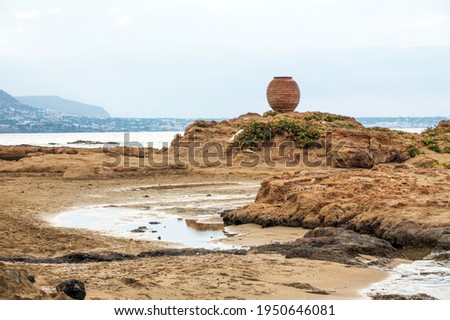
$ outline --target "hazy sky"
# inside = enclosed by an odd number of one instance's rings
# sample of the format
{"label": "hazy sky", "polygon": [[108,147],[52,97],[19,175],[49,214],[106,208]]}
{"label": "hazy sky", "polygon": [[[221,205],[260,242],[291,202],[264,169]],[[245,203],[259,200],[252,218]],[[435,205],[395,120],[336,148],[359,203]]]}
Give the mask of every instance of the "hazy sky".
{"label": "hazy sky", "polygon": [[450,0],[257,0],[162,0],[158,1],[144,0],[68,0],[0,0],[0,88],[14,95],[58,95],[66,98],[103,106],[114,116],[147,117],[232,117],[249,111],[261,113],[269,109],[265,95],[266,86],[275,75],[292,75],[300,85],[302,97],[298,110],[316,110],[356,116],[450,116]]}

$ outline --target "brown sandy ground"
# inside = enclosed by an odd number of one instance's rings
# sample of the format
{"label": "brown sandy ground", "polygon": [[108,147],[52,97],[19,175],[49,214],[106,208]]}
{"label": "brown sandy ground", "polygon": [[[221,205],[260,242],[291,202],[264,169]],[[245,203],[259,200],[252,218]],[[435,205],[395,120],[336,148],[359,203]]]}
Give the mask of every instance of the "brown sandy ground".
{"label": "brown sandy ground", "polygon": [[[241,256],[218,254],[210,254],[203,256],[156,257],[125,261],[73,264],[3,263],[3,269],[24,269],[37,278],[36,287],[51,293],[59,282],[72,278],[85,282],[88,299],[290,299],[354,298],[361,297],[357,291],[372,282],[382,279],[386,274],[379,270],[344,265],[330,262],[299,259],[286,259],[280,255],[252,254]],[[157,249],[165,246],[159,243],[101,236],[96,233],[73,229],[52,227],[42,220],[43,215],[53,214],[72,206],[95,204],[132,202],[142,197],[147,191],[139,191],[132,193],[116,192],[121,188],[133,186],[156,184],[160,182],[171,183],[218,181],[253,181],[262,179],[259,174],[245,175],[238,178],[231,174],[212,174],[176,175],[171,174],[144,178],[71,181],[67,181],[57,177],[2,177],[0,181],[2,193],[1,228],[0,244],[2,256],[56,257],[73,252],[117,252],[131,254]],[[3,298],[14,298],[14,292],[10,291]],[[257,243],[261,241],[259,236],[252,241]],[[20,297],[28,297],[23,293]]]}

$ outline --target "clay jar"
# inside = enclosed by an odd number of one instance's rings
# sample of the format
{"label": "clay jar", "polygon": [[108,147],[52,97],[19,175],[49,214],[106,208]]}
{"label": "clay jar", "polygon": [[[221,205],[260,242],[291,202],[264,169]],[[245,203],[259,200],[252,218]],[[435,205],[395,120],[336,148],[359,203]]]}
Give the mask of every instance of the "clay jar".
{"label": "clay jar", "polygon": [[273,110],[280,112],[293,112],[299,104],[300,98],[300,91],[299,87],[295,81],[292,77],[284,76],[276,76],[268,85],[266,93],[269,104]]}

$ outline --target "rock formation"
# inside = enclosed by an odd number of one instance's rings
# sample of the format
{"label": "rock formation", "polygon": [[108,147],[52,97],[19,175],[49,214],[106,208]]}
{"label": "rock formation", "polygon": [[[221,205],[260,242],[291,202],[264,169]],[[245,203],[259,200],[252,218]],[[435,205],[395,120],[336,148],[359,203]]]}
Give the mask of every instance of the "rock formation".
{"label": "rock formation", "polygon": [[370,170],[324,171],[287,173],[264,180],[258,193],[254,204],[223,213],[224,224],[256,223],[266,227],[277,225],[310,228],[329,226],[346,228],[361,233],[370,234],[388,241],[396,247],[434,247],[439,244],[444,247],[450,240],[450,173],[446,170],[416,169],[408,164],[385,167],[380,166]]}

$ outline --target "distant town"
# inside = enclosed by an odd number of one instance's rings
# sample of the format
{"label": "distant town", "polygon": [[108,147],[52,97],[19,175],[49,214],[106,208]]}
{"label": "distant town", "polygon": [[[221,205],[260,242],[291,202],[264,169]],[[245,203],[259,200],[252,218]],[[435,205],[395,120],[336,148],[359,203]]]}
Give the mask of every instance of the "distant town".
{"label": "distant town", "polygon": [[[77,132],[144,132],[167,131],[184,131],[186,126],[198,119],[188,118],[114,118],[102,107],[90,105],[53,96],[34,96],[14,97],[0,89],[0,133],[54,133]],[[398,129],[407,128],[425,128],[434,126],[440,121],[449,117],[362,117],[356,119],[364,125],[369,127],[376,126]],[[205,120],[225,120],[223,119],[201,119]]]}
{"label": "distant town", "polygon": [[84,104],[79,102],[68,100],[54,96],[36,96],[14,97],[0,89],[0,133],[53,133],[76,132],[127,132],[180,131],[197,119],[159,118],[112,118],[103,107]]}
{"label": "distant town", "polygon": [[54,114],[39,118],[30,118],[12,117],[0,119],[0,133],[52,133],[75,132],[130,132],[175,131],[183,131],[185,127],[196,119],[151,118],[100,118],[80,117],[64,115],[56,115]]}

